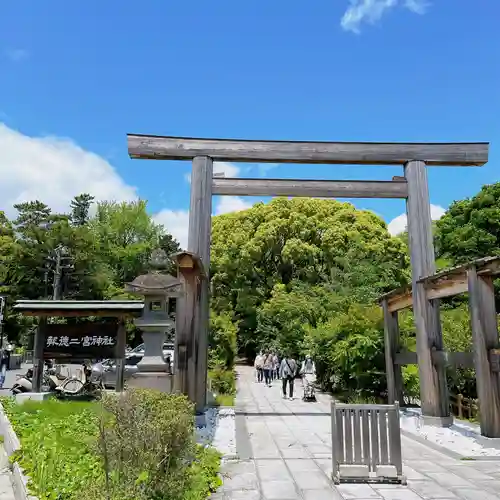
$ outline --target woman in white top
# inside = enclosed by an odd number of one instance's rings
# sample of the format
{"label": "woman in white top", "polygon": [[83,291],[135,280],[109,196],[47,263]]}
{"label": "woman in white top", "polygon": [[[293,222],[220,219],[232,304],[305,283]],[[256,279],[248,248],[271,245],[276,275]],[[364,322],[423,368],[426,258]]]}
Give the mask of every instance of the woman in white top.
{"label": "woman in white top", "polygon": [[315,364],[310,355],[306,355],[306,357],[302,364],[301,368],[300,373],[302,377],[304,390],[304,398],[308,398],[315,399],[314,390],[314,385],[313,385],[316,380],[316,371]]}
{"label": "woman in white top", "polygon": [[255,359],[254,364],[255,370],[256,368],[257,378],[257,382],[260,382],[259,383],[263,381],[263,368],[264,358],[262,354],[262,352],[259,352]]}

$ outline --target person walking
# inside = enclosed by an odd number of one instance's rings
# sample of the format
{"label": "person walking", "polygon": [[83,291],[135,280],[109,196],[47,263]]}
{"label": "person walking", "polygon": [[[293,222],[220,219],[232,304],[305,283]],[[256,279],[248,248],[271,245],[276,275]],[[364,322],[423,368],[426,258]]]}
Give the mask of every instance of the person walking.
{"label": "person walking", "polygon": [[283,398],[286,399],[286,389],[288,383],[289,392],[289,396],[290,400],[293,400],[294,382],[295,376],[297,372],[297,363],[292,357],[287,354],[284,357],[280,365],[279,375],[282,380],[282,386]]}
{"label": "person walking", "polygon": [[314,388],[314,384],[316,380],[316,369],[315,364],[310,355],[306,355],[306,357],[301,366],[300,375],[302,376],[302,380],[304,392],[304,400],[316,400]]}
{"label": "person walking", "polygon": [[260,351],[257,355],[254,362],[254,366],[256,370],[257,374],[257,382],[260,382],[259,383],[263,381],[263,370],[264,358],[262,352]]}
{"label": "person walking", "polygon": [[273,356],[271,353],[267,352],[264,356],[264,360],[263,367],[264,372],[265,382],[268,387],[271,387],[272,378],[271,377],[272,372],[273,368]]}
{"label": "person walking", "polygon": [[10,360],[10,356],[13,348],[9,343],[7,346],[2,348],[0,352],[0,389],[3,388],[4,382],[5,384],[6,373],[8,369]]}
{"label": "person walking", "polygon": [[273,358],[273,379],[278,379],[279,377],[279,359],[276,353],[274,353]]}

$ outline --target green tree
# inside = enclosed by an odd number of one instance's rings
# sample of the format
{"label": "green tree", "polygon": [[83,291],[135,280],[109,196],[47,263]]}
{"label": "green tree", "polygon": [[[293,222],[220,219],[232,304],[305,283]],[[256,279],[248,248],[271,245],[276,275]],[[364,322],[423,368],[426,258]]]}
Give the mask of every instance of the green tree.
{"label": "green tree", "polygon": [[271,298],[260,306],[257,311],[257,327],[256,331],[259,347],[277,350],[282,353],[288,353],[296,358],[301,357],[304,352],[303,342],[309,326],[314,328],[320,323],[326,321],[332,312],[341,308],[341,298],[322,286],[311,286],[298,282],[294,282],[289,291],[284,284],[278,284],[273,288]]}
{"label": "green tree", "polygon": [[[249,355],[253,354],[257,344],[255,332],[258,326],[258,309],[271,298],[275,285],[284,285],[288,292],[295,282],[302,282],[311,286],[328,283],[335,293],[342,289],[345,294],[354,282],[362,283],[367,291],[373,284],[373,290],[368,300],[377,293],[389,290],[408,281],[408,258],[403,241],[389,236],[385,222],[373,213],[355,209],[351,204],[330,200],[296,198],[291,200],[278,198],[267,204],[260,203],[246,211],[214,217],[212,229],[212,307],[217,311],[232,310],[239,321],[239,345],[242,351]],[[344,276],[343,281],[339,284],[339,276]]]}
{"label": "green tree", "polygon": [[231,314],[227,312],[219,314],[211,311],[210,315],[209,332],[209,364],[211,369],[223,368],[224,369],[233,369],[235,357],[237,346],[237,323],[233,321]]}
{"label": "green tree", "polygon": [[437,226],[436,242],[439,254],[450,259],[455,264],[461,264],[477,258],[496,255],[500,255],[500,182],[484,186],[478,194],[473,197],[454,202],[443,217],[438,221]]}
{"label": "green tree", "polygon": [[98,202],[95,216],[91,218],[88,225],[104,262],[113,270],[115,291],[109,290],[113,294],[123,288],[124,284],[131,281],[138,275],[146,271],[149,257],[153,249],[159,245],[159,239],[163,231],[162,226],[155,223],[152,218],[147,212],[147,205],[145,201],[141,200],[133,202]]}
{"label": "green tree", "polygon": [[71,210],[70,219],[73,225],[78,226],[82,226],[86,225],[89,221],[89,217],[90,209],[94,200],[94,197],[87,193],[82,193],[82,194],[75,196],[70,205]]}
{"label": "green tree", "polygon": [[376,305],[366,305],[352,304],[344,311],[336,313],[328,321],[308,330],[304,342],[306,347],[316,361],[318,379],[324,388],[339,392],[359,393],[364,396],[380,396],[386,388],[384,349],[383,319],[380,307]]}
{"label": "green tree", "polygon": [[[182,250],[179,243],[170,233],[165,233],[160,236],[159,241],[159,246],[166,254],[169,257],[178,252]],[[175,263],[172,260],[168,269],[168,272],[174,276],[177,276],[177,268]]]}

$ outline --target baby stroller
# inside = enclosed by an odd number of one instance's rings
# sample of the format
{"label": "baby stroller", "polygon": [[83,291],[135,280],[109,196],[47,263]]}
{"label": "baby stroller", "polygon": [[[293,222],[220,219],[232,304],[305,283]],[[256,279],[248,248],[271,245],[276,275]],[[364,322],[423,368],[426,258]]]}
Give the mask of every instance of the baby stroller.
{"label": "baby stroller", "polygon": [[317,400],[315,395],[315,391],[314,382],[315,376],[311,374],[305,374],[303,377],[303,390],[304,388],[303,400],[309,402],[316,402]]}
{"label": "baby stroller", "polygon": [[305,360],[303,363],[300,371],[303,376],[302,380],[303,382],[303,388],[304,390],[303,401],[314,402],[316,401],[314,383],[316,380],[316,371],[314,362],[312,360],[310,355],[307,355]]}

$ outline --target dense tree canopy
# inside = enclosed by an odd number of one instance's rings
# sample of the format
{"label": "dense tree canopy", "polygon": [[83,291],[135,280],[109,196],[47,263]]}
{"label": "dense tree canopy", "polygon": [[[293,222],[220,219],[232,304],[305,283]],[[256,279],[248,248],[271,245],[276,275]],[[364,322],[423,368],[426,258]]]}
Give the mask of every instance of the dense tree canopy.
{"label": "dense tree canopy", "polygon": [[454,202],[443,217],[437,223],[436,245],[440,255],[447,257],[457,265],[473,259],[487,256],[500,254],[500,182],[490,185],[485,185],[476,196],[459,201]]}
{"label": "dense tree canopy", "polygon": [[17,339],[23,330],[29,330],[30,321],[12,313],[10,307],[16,299],[40,299],[52,297],[54,292],[57,251],[61,254],[62,277],[59,289],[66,299],[97,300],[125,297],[124,290],[125,283],[134,279],[137,275],[147,271],[149,257],[153,248],[162,247],[169,255],[179,250],[178,242],[159,225],[154,222],[143,201],[117,203],[113,202],[95,202],[90,194],[83,193],[72,200],[69,213],[55,213],[40,200],[16,204],[17,216],[10,220],[0,211],[0,291],[8,296],[9,304],[5,318],[5,330],[12,339]]}
{"label": "dense tree canopy", "polygon": [[[243,352],[252,353],[263,339],[271,339],[277,331],[296,329],[289,322],[286,311],[282,310],[279,316],[272,311],[289,301],[303,301],[304,286],[321,287],[341,295],[356,293],[359,299],[372,300],[380,293],[400,285],[408,280],[408,259],[404,243],[388,234],[385,222],[372,212],[357,210],[350,204],[331,200],[278,198],[267,204],[260,203],[246,211],[218,216],[213,219],[212,242],[212,276],[213,306],[216,311],[231,311],[239,321],[239,345]],[[305,309],[292,321],[301,322],[300,315],[322,315],[308,310],[308,305],[304,304]],[[294,292],[296,286],[302,286],[301,292]],[[278,324],[282,317],[284,324]]]}

